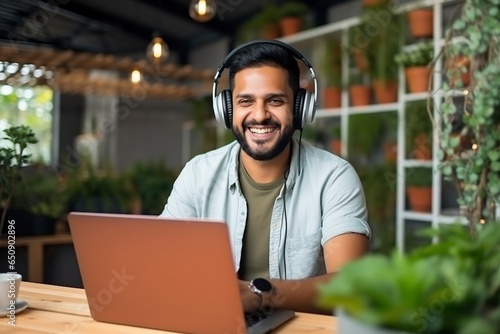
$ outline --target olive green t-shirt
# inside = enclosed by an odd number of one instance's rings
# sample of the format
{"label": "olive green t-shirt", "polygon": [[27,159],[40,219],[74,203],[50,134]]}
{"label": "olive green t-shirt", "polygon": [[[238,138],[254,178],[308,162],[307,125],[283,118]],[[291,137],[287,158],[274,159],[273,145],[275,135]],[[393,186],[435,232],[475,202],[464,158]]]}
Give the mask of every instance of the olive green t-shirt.
{"label": "olive green t-shirt", "polygon": [[269,278],[269,247],[270,225],[272,210],[276,199],[282,187],[284,181],[284,177],[266,184],[257,183],[250,177],[240,160],[239,169],[239,178],[242,190],[247,202],[247,220],[244,234],[241,260],[240,267],[238,274],[240,279],[249,280],[259,277],[265,278]]}

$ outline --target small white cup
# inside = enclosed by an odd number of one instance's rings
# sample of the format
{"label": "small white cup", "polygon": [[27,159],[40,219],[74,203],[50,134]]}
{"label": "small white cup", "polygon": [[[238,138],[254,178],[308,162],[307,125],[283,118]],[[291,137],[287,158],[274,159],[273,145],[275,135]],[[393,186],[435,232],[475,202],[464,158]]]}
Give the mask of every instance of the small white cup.
{"label": "small white cup", "polygon": [[14,308],[15,311],[15,305],[20,287],[22,278],[21,274],[13,273],[0,273],[0,312],[4,312]]}

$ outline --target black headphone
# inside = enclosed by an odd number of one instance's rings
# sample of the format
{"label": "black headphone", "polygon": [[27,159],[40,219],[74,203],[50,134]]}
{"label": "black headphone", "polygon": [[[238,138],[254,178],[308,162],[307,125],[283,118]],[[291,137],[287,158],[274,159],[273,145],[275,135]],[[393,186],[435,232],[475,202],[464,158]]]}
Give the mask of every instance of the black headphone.
{"label": "black headphone", "polygon": [[302,129],[305,125],[312,122],[314,118],[317,106],[317,82],[315,72],[311,65],[298,51],[287,44],[276,40],[255,40],[243,44],[236,48],[227,55],[222,64],[218,68],[214,77],[213,92],[212,96],[214,113],[217,121],[225,126],[225,128],[230,129],[232,125],[233,112],[232,97],[232,92],[228,89],[224,90],[218,94],[216,93],[219,79],[223,71],[227,66],[227,62],[232,58],[234,54],[249,46],[257,44],[271,44],[279,46],[286,50],[290,54],[296,58],[301,60],[308,68],[314,83],[314,94],[302,88],[299,89],[295,97],[293,114],[294,116],[294,129],[298,130]]}

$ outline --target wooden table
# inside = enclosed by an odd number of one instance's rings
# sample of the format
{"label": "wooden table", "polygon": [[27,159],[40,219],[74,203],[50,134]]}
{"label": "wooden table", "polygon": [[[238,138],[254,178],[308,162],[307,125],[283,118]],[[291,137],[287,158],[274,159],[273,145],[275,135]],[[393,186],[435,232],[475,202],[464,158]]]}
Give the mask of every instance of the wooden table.
{"label": "wooden table", "polygon": [[[103,333],[110,334],[119,333],[124,334],[131,333],[167,333],[163,331],[97,322],[90,317],[90,311],[83,289],[65,287],[28,282],[22,282],[19,294],[19,298],[27,301],[30,306],[15,316],[16,326],[9,325],[6,317],[0,318],[0,333],[26,334],[69,333]],[[336,334],[336,319],[332,316],[301,313],[297,313],[295,318],[276,329],[273,333],[299,334],[303,333]]]}

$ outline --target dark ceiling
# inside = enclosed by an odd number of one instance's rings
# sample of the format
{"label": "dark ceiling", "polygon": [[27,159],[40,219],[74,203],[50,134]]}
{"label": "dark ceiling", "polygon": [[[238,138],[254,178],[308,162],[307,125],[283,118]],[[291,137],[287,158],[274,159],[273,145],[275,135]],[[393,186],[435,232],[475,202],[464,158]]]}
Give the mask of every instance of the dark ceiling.
{"label": "dark ceiling", "polygon": [[[179,63],[185,63],[190,50],[224,36],[229,37],[230,42],[234,38],[236,27],[262,8],[263,0],[217,0],[218,12],[215,18],[206,23],[199,23],[192,20],[188,14],[189,0],[1,0],[0,19],[0,43],[25,43],[62,49],[109,54],[120,56],[131,56],[143,54],[154,33],[159,33],[178,56]],[[309,0],[315,23],[320,24],[326,23],[326,7],[347,0]]]}

